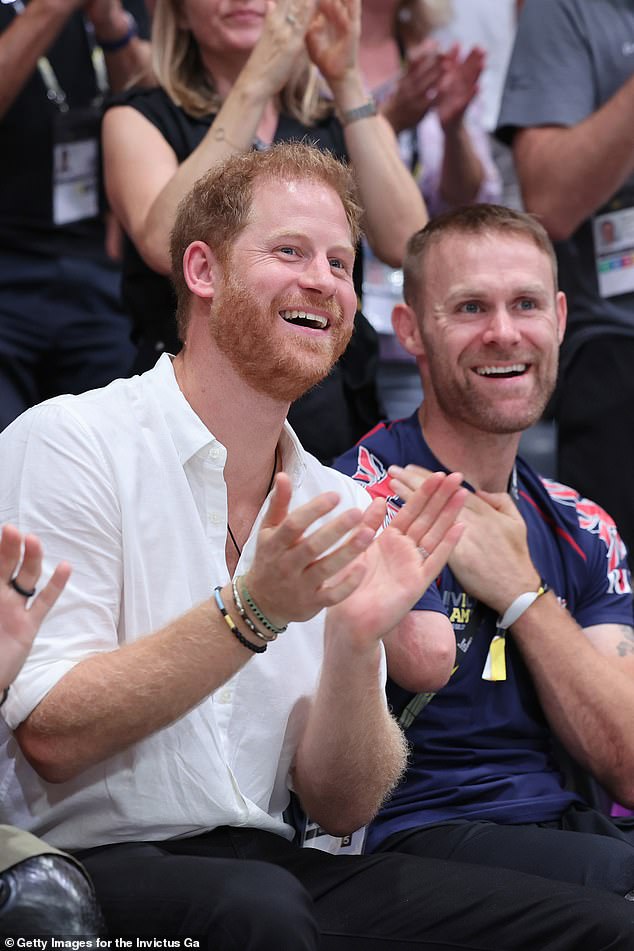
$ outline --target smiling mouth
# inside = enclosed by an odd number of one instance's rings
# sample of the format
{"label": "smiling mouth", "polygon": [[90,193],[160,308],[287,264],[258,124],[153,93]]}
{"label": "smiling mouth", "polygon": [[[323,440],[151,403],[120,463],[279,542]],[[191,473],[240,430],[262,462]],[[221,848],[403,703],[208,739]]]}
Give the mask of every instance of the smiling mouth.
{"label": "smiling mouth", "polygon": [[300,310],[287,310],[279,312],[283,320],[294,325],[310,329],[319,330],[324,330],[329,327],[330,322],[325,316]]}
{"label": "smiling mouth", "polygon": [[529,364],[523,363],[517,363],[509,366],[483,366],[475,368],[475,372],[478,376],[500,379],[506,379],[521,376],[529,369]]}
{"label": "smiling mouth", "polygon": [[227,14],[228,18],[263,19],[263,14],[254,9],[248,8],[242,8],[231,11]]}

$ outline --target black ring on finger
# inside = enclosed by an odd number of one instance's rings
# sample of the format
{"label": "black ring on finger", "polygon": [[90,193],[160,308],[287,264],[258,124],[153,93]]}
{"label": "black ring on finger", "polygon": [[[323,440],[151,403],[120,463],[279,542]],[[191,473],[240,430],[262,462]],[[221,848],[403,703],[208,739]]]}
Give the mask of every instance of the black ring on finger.
{"label": "black ring on finger", "polygon": [[8,583],[17,593],[26,598],[30,598],[34,596],[36,592],[36,588],[28,589],[25,588],[20,585],[14,577]]}

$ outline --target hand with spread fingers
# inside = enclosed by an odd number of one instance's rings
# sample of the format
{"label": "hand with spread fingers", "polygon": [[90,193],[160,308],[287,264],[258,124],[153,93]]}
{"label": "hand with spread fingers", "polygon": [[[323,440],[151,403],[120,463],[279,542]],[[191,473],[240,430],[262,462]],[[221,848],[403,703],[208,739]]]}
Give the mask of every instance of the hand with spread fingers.
{"label": "hand with spread fingers", "polygon": [[276,477],[272,499],[259,531],[254,561],[245,578],[247,588],[266,615],[279,627],[289,622],[306,620],[349,595],[360,582],[364,572],[355,559],[371,544],[383,520],[385,509],[383,500],[377,500],[363,512],[359,509],[349,509],[328,519],[340,500],[335,492],[323,493],[289,513],[291,485],[288,475],[281,473]]}
{"label": "hand with spread fingers", "polygon": [[485,64],[485,52],[477,47],[472,48],[464,60],[460,60],[460,49],[456,44],[444,56],[443,75],[438,87],[434,104],[443,130],[447,132],[451,127],[460,124],[468,107],[478,91],[478,81]]}
{"label": "hand with spread fingers", "polygon": [[263,30],[237,82],[255,89],[262,99],[267,101],[281,90],[287,82],[300,55],[305,50],[305,35],[315,13],[316,0],[277,0],[277,3],[269,2]]}
{"label": "hand with spread fingers", "polygon": [[360,0],[319,0],[317,12],[306,35],[306,46],[310,57],[331,87],[345,79],[346,75],[358,69],[357,62],[361,20],[361,9]]}
{"label": "hand with spread fingers", "polygon": [[[502,615],[519,593],[537,588],[540,579],[530,557],[527,540],[526,525],[511,497],[506,493],[480,492],[467,494],[462,517],[465,527],[464,534],[448,560],[451,570],[467,592]],[[395,492],[405,499],[409,499],[432,475],[430,471],[412,464],[404,468],[390,467],[391,484]]]}
{"label": "hand with spread fingers", "polygon": [[0,686],[6,688],[17,675],[27,656],[41,623],[62,592],[70,575],[70,566],[63,562],[58,565],[48,583],[36,595],[36,586],[40,577],[42,564],[42,550],[39,540],[33,535],[23,535],[13,526],[4,525],[0,538]]}
{"label": "hand with spread fingers", "polygon": [[416,127],[430,108],[434,106],[438,89],[443,73],[443,59],[439,52],[438,43],[428,38],[407,51],[405,67],[393,93],[382,106],[381,110],[397,133]]}
{"label": "hand with spread fingers", "polygon": [[457,521],[468,493],[462,486],[461,473],[435,473],[421,483],[409,496],[408,501],[355,564],[364,566],[363,576],[352,593],[329,612],[329,626],[333,623],[345,630],[348,637],[359,643],[369,644],[383,638],[399,623],[441,571],[462,535],[463,525]]}

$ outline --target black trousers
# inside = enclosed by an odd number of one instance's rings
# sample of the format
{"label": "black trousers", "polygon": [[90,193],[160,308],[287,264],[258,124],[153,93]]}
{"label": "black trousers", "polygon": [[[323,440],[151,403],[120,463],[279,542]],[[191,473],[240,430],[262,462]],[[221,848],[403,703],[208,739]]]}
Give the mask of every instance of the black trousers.
{"label": "black trousers", "polygon": [[630,554],[630,567],[634,566],[634,430],[630,424],[634,406],[634,337],[606,334],[593,338],[580,346],[559,383],[555,414],[558,422],[558,479],[604,507],[614,520]]}
{"label": "black trousers", "polygon": [[197,937],[205,948],[221,951],[398,951],[405,949],[432,951],[630,951],[634,946],[634,904],[609,893],[562,883],[557,885],[538,877],[404,855],[338,856],[299,847],[275,835],[257,830],[224,828],[194,838],[107,846],[77,853],[93,879],[111,937]]}
{"label": "black trousers", "polygon": [[624,819],[616,823],[607,816],[587,806],[572,805],[557,822],[505,825],[488,821],[460,821],[429,826],[396,834],[384,842],[380,851],[392,851],[439,860],[448,860],[541,876],[545,878],[608,891],[620,896],[631,894],[634,901],[634,820]]}

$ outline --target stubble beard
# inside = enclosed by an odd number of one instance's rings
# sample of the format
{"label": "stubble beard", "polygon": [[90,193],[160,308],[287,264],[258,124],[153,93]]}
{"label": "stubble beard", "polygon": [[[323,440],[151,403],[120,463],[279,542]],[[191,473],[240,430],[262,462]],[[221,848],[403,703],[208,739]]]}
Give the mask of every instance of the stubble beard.
{"label": "stubble beard", "polygon": [[[346,348],[353,328],[346,328],[342,309],[334,301],[324,305],[323,301],[311,300],[310,295],[291,301],[281,298],[274,299],[269,308],[265,308],[243,284],[228,274],[217,291],[210,311],[209,328],[212,340],[246,384],[255,390],[279,402],[293,402],[327,376]],[[322,312],[325,305],[331,312],[328,345],[322,340],[298,334],[275,344],[272,329],[274,322],[282,320],[279,314],[280,309],[309,309],[317,307]]]}
{"label": "stubble beard", "polygon": [[541,378],[537,381],[532,395],[523,399],[492,402],[467,383],[462,385],[450,372],[451,368],[429,363],[429,372],[436,403],[447,418],[459,421],[474,429],[491,434],[508,435],[522,432],[536,423],[541,417],[554,390],[557,373],[557,363],[552,367],[542,367]]}

